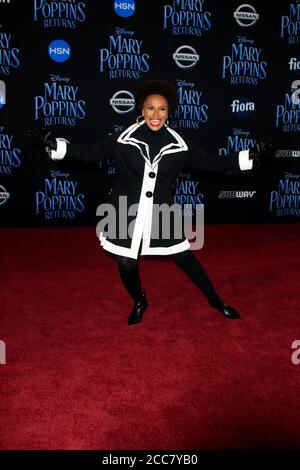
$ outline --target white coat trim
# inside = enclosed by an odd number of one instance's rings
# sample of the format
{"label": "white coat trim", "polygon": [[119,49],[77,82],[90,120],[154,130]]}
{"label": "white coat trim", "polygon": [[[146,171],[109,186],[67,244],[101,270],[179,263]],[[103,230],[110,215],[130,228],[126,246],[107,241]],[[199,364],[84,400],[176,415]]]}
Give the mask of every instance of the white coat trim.
{"label": "white coat trim", "polygon": [[[170,143],[165,146],[161,148],[159,154],[155,156],[153,160],[152,165],[149,159],[149,148],[148,144],[135,138],[131,136],[138,128],[145,124],[145,120],[141,121],[141,122],[134,124],[128,128],[119,136],[117,140],[119,143],[132,145],[139,148],[141,154],[149,166],[154,169],[158,163],[161,159],[163,155],[168,154],[175,153],[188,150],[188,146],[178,133],[166,126],[166,130],[174,137],[177,143]],[[147,152],[148,156],[145,156],[141,145],[146,147]]]}
{"label": "white coat trim", "polygon": [[112,243],[108,241],[104,235],[100,231],[99,237],[100,243],[103,249],[104,249],[112,253],[117,255],[124,256],[132,258],[137,259],[137,254],[135,255],[132,250],[131,248],[128,248],[117,245]]}
{"label": "white coat trim", "polygon": [[67,143],[69,143],[66,139],[60,138],[56,138],[57,145],[57,149],[56,151],[46,147],[47,152],[48,152],[51,159],[56,160],[60,160],[64,158],[66,154],[67,150]]}
{"label": "white coat trim", "polygon": [[243,171],[248,170],[252,170],[253,166],[253,160],[250,160],[249,157],[249,150],[242,150],[244,151],[240,151],[238,156],[239,160],[240,171],[241,170]]}
{"label": "white coat trim", "polygon": [[186,238],[184,241],[175,245],[173,244],[172,246],[168,247],[153,247],[145,246],[145,248],[143,244],[141,255],[169,255],[181,252],[186,250],[190,248],[190,244],[188,240]]}
{"label": "white coat trim", "polygon": [[153,178],[149,178],[149,172],[147,167],[145,164],[144,169],[144,173],[143,180],[138,207],[137,215],[135,223],[134,231],[132,241],[132,248],[137,256],[143,235],[147,230],[147,226],[151,225],[153,202],[153,197],[147,197],[145,193],[149,191],[154,193],[156,183],[157,175]]}
{"label": "white coat trim", "polygon": [[[166,255],[180,252],[188,249],[190,245],[187,239],[177,244],[167,247],[150,247],[153,209],[153,197],[159,168],[158,164],[164,154],[169,154],[189,150],[183,139],[174,131],[168,128],[167,129],[173,136],[178,143],[171,143],[160,149],[159,154],[155,156],[152,166],[149,157],[149,145],[131,136],[140,126],[145,124],[145,120],[140,123],[134,124],[128,128],[121,134],[117,140],[119,143],[132,145],[138,148],[145,161],[143,180],[138,207],[131,244],[130,248],[120,246],[107,240],[101,232],[99,237],[102,247],[112,253],[137,259],[140,247],[142,242],[141,254],[146,255],[157,254]],[[157,167],[154,178],[149,178],[149,167],[153,169]],[[151,197],[145,196],[148,191],[152,193]],[[143,147],[144,146],[148,155],[145,155]]]}
{"label": "white coat trim", "polygon": [[173,245],[169,247],[150,247],[151,239],[152,220],[153,214],[153,203],[150,211],[145,224],[145,228],[143,236],[142,245],[141,255],[167,255],[172,254],[183,251],[191,247],[187,239],[182,242]]}
{"label": "white coat trim", "polygon": [[142,185],[136,218],[130,248],[124,247],[108,241],[101,232],[99,236],[100,242],[103,248],[113,253],[137,259],[139,250],[143,236],[147,236],[147,231],[149,227],[151,232],[153,203],[153,195],[149,197],[146,196],[146,192],[150,192],[153,194],[155,188],[157,176],[157,171],[154,178],[149,178],[149,168],[145,163],[144,168],[144,172]]}

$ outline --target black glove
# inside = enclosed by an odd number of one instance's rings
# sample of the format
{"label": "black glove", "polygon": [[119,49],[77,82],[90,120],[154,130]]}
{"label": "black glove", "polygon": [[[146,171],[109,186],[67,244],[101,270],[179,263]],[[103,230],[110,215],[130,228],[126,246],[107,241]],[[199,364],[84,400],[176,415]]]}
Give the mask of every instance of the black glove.
{"label": "black glove", "polygon": [[265,159],[265,158],[273,156],[274,152],[273,145],[268,143],[262,142],[255,144],[255,146],[250,149],[249,154],[249,159],[254,159],[258,157],[259,158],[261,157]]}
{"label": "black glove", "polygon": [[56,151],[57,149],[57,143],[56,139],[51,130],[45,128],[41,128],[36,132],[29,130],[25,132],[25,136],[28,136],[34,139],[37,143],[41,145],[45,148]]}

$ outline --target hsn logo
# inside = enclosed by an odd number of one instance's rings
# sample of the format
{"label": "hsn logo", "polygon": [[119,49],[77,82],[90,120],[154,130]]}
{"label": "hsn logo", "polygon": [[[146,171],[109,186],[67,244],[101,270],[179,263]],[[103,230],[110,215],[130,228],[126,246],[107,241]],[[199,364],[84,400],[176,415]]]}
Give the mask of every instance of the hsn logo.
{"label": "hsn logo", "polygon": [[135,0],[129,0],[125,2],[115,1],[114,4],[114,9],[117,14],[122,17],[129,17],[133,15],[135,11]]}
{"label": "hsn logo", "polygon": [[48,47],[48,53],[51,59],[56,62],[63,62],[69,59],[71,55],[71,47],[66,41],[59,39],[56,40],[52,41]]}

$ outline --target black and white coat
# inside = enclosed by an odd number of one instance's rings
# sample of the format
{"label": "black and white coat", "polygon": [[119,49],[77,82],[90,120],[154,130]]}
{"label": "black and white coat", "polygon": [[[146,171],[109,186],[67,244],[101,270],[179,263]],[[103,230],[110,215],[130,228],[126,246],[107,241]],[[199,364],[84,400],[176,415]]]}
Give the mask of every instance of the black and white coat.
{"label": "black and white coat", "polygon": [[62,139],[57,139],[58,146],[56,151],[51,151],[50,155],[53,160],[68,159],[86,161],[98,161],[111,157],[115,158],[117,170],[117,178],[108,200],[116,210],[116,221],[118,221],[122,207],[120,203],[120,196],[126,196],[127,208],[135,204],[138,211],[127,217],[127,228],[131,227],[132,236],[124,236],[124,229],[120,237],[118,223],[116,227],[116,234],[100,232],[100,242],[104,249],[112,253],[137,259],[139,254],[146,255],[168,255],[184,251],[190,247],[190,243],[184,236],[178,239],[171,232],[169,238],[152,236],[152,220],[154,204],[173,204],[172,189],[172,184],[177,175],[185,168],[200,170],[225,172],[231,170],[252,170],[252,162],[249,158],[249,150],[243,151],[227,157],[214,156],[208,154],[196,146],[186,141],[175,131],[167,126],[162,130],[163,134],[161,147],[158,153],[150,160],[149,145],[140,138],[142,127],[146,125],[144,121],[132,125],[119,135],[112,136],[92,145],[82,145],[70,144]]}

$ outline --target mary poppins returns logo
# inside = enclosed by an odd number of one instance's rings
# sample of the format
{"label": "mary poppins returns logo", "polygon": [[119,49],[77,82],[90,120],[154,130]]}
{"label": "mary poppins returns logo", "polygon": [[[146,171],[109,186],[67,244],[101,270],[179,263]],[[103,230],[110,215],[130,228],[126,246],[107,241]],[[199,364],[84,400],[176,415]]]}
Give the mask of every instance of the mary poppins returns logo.
{"label": "mary poppins returns logo", "polygon": [[22,150],[14,144],[14,136],[6,131],[5,133],[4,127],[0,127],[0,174],[12,175],[13,170],[21,165],[21,160],[20,155]]}
{"label": "mary poppins returns logo", "polygon": [[15,46],[13,37],[11,33],[1,32],[0,35],[0,73],[3,75],[9,75],[11,71],[16,68],[20,66],[20,61],[19,56],[20,50]]}
{"label": "mary poppins returns logo", "polygon": [[85,21],[86,17],[85,12],[86,2],[73,0],[63,0],[58,1],[52,0],[34,0],[34,11],[33,20],[37,21],[41,20],[45,29],[52,28],[60,28],[75,29],[78,23]]}
{"label": "mary poppins returns logo", "polygon": [[278,181],[278,187],[270,192],[269,205],[269,211],[278,217],[287,216],[291,216],[300,217],[300,175],[286,172],[283,178]]}
{"label": "mary poppins returns logo", "polygon": [[45,220],[56,219],[75,219],[76,215],[84,211],[85,207],[85,195],[79,192],[78,181],[76,181],[69,179],[69,173],[64,173],[57,171],[51,171],[51,177],[44,180],[44,185],[41,190],[36,192],[35,203],[37,216],[43,215]]}
{"label": "mary poppins returns logo", "polygon": [[262,80],[267,79],[267,68],[268,64],[264,57],[262,49],[254,45],[255,40],[239,36],[235,42],[231,44],[231,50],[229,54],[223,56],[222,65],[222,79],[228,79],[231,85],[238,85],[242,84],[247,85],[252,85],[256,86]]}
{"label": "mary poppins returns logo", "polygon": [[174,0],[168,4],[163,6],[164,21],[163,26],[165,30],[169,29],[172,31],[172,35],[177,36],[185,35],[196,36],[202,36],[203,32],[211,29],[211,17],[212,13],[207,9],[208,0]]}
{"label": "mary poppins returns logo", "polygon": [[297,0],[297,2],[289,4],[287,14],[282,15],[281,19],[280,30],[280,38],[287,39],[289,44],[300,44],[300,1]]}
{"label": "mary poppins returns logo", "polygon": [[70,78],[58,75],[50,74],[49,81],[44,83],[41,93],[34,97],[34,119],[37,120],[39,119],[43,121],[44,126],[62,125],[67,126],[75,126],[78,119],[85,119],[85,100],[80,95],[79,86],[73,85],[70,84]]}
{"label": "mary poppins returns logo", "polygon": [[149,62],[150,57],[148,53],[144,51],[143,40],[134,37],[134,31],[129,31],[122,28],[115,28],[115,33],[109,37],[107,47],[100,49],[100,62],[99,71],[102,73],[107,72],[109,78],[112,79],[124,78],[129,79],[138,79],[142,76],[140,75],[148,72],[150,67]]}

